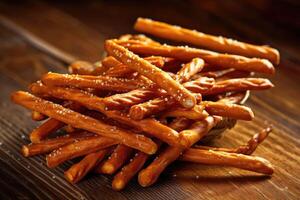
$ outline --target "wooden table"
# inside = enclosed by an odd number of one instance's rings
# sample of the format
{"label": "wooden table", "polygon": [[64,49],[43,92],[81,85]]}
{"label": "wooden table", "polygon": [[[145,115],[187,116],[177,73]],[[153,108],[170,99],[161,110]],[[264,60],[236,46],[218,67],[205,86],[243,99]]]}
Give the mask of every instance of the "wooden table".
{"label": "wooden table", "polygon": [[[289,1],[285,3],[278,1],[252,1],[248,0],[238,4],[233,1],[210,1],[205,3],[191,0],[192,1],[164,1],[151,3],[119,1],[91,1],[75,3],[61,2],[34,2],[13,3],[9,1],[0,3],[0,145],[0,199],[195,199],[300,199],[300,160],[299,156],[300,130],[300,81],[299,36],[295,31],[299,26],[299,21],[290,22],[299,8],[298,2]],[[269,78],[277,87],[268,91],[252,93],[251,98],[247,103],[254,111],[256,116],[253,122],[238,122],[235,128],[227,132],[221,140],[216,141],[215,145],[233,147],[242,144],[256,132],[265,126],[265,121],[273,123],[275,127],[271,135],[258,149],[255,154],[269,159],[276,167],[275,175],[268,177],[235,169],[175,162],[162,176],[158,183],[148,188],[142,188],[134,180],[123,192],[116,192],[111,189],[111,177],[98,175],[89,176],[79,184],[71,185],[63,178],[63,173],[73,162],[68,162],[54,169],[48,169],[45,164],[43,155],[25,159],[19,152],[21,145],[29,142],[27,135],[37,124],[30,119],[30,113],[24,109],[11,103],[8,97],[12,91],[23,89],[31,82],[36,80],[47,71],[66,72],[66,66],[77,58],[95,62],[101,57],[103,50],[103,41],[107,38],[117,37],[121,34],[133,32],[132,26],[134,21],[139,16],[148,17],[199,30],[209,33],[222,35],[259,44],[269,44],[281,50],[282,60],[275,76]]]}

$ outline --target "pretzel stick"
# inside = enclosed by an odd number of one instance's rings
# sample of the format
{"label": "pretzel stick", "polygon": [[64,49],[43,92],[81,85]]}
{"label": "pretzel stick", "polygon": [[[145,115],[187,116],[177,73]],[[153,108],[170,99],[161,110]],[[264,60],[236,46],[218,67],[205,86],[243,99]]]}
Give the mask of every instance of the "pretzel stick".
{"label": "pretzel stick", "polygon": [[107,160],[103,162],[99,168],[95,170],[98,173],[110,174],[114,174],[125,162],[127,162],[131,155],[133,151],[133,149],[129,147],[122,145],[118,145],[111,155]]}
{"label": "pretzel stick", "polygon": [[184,42],[208,48],[209,49],[223,52],[230,53],[252,57],[266,58],[275,64],[279,64],[279,53],[276,49],[266,46],[259,46],[237,41],[232,39],[218,36],[215,36],[192,30],[175,26],[165,23],[143,18],[138,18],[134,26],[135,29],[139,31],[149,33],[162,38],[173,40],[180,42]]}
{"label": "pretzel stick", "polygon": [[206,111],[211,115],[215,115],[219,116],[232,118],[236,119],[247,120],[252,120],[254,117],[254,115],[252,111],[249,107],[244,106],[235,104],[218,102],[206,101],[201,103],[205,108]]}
{"label": "pretzel stick", "polygon": [[63,107],[63,106],[41,99],[30,94],[25,92],[20,91],[12,94],[11,98],[14,102],[23,106],[29,109],[35,110],[41,113],[77,128],[89,131],[113,139],[118,142],[142,151],[146,153],[152,154],[156,152],[157,147],[155,143],[150,139],[142,135],[135,134],[131,132],[123,130],[114,126],[108,125],[98,120],[83,115],[79,113]]}
{"label": "pretzel stick", "polygon": [[263,142],[272,130],[272,126],[270,126],[266,128],[261,130],[260,132],[256,134],[244,145],[242,145],[236,148],[226,148],[212,147],[196,145],[195,144],[194,148],[208,150],[221,151],[231,153],[236,153],[241,154],[250,155],[255,151],[259,144]]}
{"label": "pretzel stick", "polygon": [[40,154],[48,153],[58,148],[67,144],[69,144],[84,138],[86,138],[93,135],[93,134],[85,132],[79,131],[81,132],[78,132],[70,134],[55,138],[44,140],[40,142],[36,143],[32,143],[28,145],[23,145],[21,152],[22,152],[23,156],[27,157]]}
{"label": "pretzel stick", "polygon": [[[135,71],[128,67],[111,56],[104,58],[102,62],[103,63],[110,68],[105,72],[105,75],[115,77],[121,77],[131,73],[134,73]],[[151,56],[149,57],[143,58],[152,64],[160,68],[162,68],[164,65],[164,58],[159,56]]]}
{"label": "pretzel stick", "polygon": [[[97,97],[87,92],[76,89],[66,88],[53,87],[49,87],[38,84],[32,84],[30,88],[34,94],[47,94],[59,98],[76,102],[92,110],[98,111],[104,114],[108,117],[113,119],[117,121],[133,127],[145,132],[150,135],[159,139],[173,146],[177,146],[181,144],[179,144],[179,139],[178,132],[175,131],[153,119],[146,119],[138,121],[133,120],[124,114],[118,111],[111,111],[107,110],[102,102],[102,98]],[[154,152],[154,149],[151,150]]]}
{"label": "pretzel stick", "polygon": [[127,47],[131,51],[138,54],[171,57],[184,61],[188,61],[196,57],[201,58],[207,63],[212,66],[217,66],[225,68],[233,68],[239,70],[251,71],[256,72],[270,74],[275,74],[275,69],[271,62],[265,59],[253,58],[249,58],[242,56],[235,55],[229,54],[223,54],[211,51],[200,49],[193,48],[185,46],[186,47],[179,46],[163,45],[157,46],[150,45],[146,43],[140,42],[136,42],[133,44],[128,41],[123,42],[119,40],[118,44]]}
{"label": "pretzel stick", "polygon": [[51,168],[55,167],[64,162],[71,159],[91,153],[101,150],[116,144],[119,143],[115,140],[110,138],[97,136],[93,136],[95,137],[92,137],[75,142],[59,148],[59,149],[55,150],[48,155],[46,157],[47,166]]}
{"label": "pretzel stick", "polygon": [[51,118],[45,122],[43,123],[32,131],[29,136],[32,143],[37,143],[44,139],[45,138],[50,134],[57,131],[58,130],[64,126],[66,124],[58,120]]}
{"label": "pretzel stick", "polygon": [[128,40],[135,40],[148,43],[154,45],[159,45],[161,44],[157,42],[146,36],[142,34],[133,35],[129,34],[125,34],[127,35],[123,35],[119,37],[119,40],[127,41]]}
{"label": "pretzel stick", "polygon": [[[152,185],[158,178],[162,172],[167,166],[178,158],[184,150],[186,148],[180,147],[173,147],[169,146],[157,156],[155,160],[147,167],[141,171],[139,172],[138,181],[140,185],[144,187]],[[207,134],[210,129],[215,126],[215,125],[219,120],[219,119],[209,116],[207,118],[202,121],[197,122],[195,123],[188,129],[180,132],[180,136],[184,138],[185,144],[184,144],[187,148],[191,146],[199,140],[206,134]]]}
{"label": "pretzel stick", "polygon": [[231,153],[218,151],[209,150],[195,149],[191,148],[184,152],[184,153],[180,158],[180,160],[199,163],[204,164],[229,166],[247,170],[265,174],[270,175],[274,172],[274,171],[273,167],[269,161],[260,157],[244,155],[242,154]]}
{"label": "pretzel stick", "polygon": [[92,88],[113,91],[124,92],[132,90],[141,87],[144,83],[144,82],[137,80],[128,79],[111,77],[104,76],[100,76],[78,75],[72,75],[62,74],[52,73],[50,72],[42,77],[42,81],[45,85],[58,86],[68,86],[82,88]]}
{"label": "pretzel stick", "polygon": [[192,61],[184,65],[183,66],[177,73],[177,77],[176,79],[181,83],[187,82],[192,76],[198,73],[203,69],[204,65],[204,61],[202,59],[198,58],[193,58]]}
{"label": "pretzel stick", "polygon": [[111,55],[113,55],[116,59],[125,64],[132,69],[138,72],[142,75],[150,79],[151,80],[167,92],[171,96],[175,99],[184,107],[188,108],[192,108],[196,104],[196,100],[194,96],[186,89],[181,85],[171,78],[170,75],[148,62],[131,52],[125,48],[117,44],[113,41],[110,40],[105,42],[105,48],[107,52]]}
{"label": "pretzel stick", "polygon": [[268,89],[273,87],[273,85],[268,79],[260,78],[237,78],[235,79],[230,79],[222,81],[217,82],[210,88],[205,88],[201,86],[199,86],[197,80],[195,81],[191,81],[183,84],[186,88],[193,92],[197,93],[201,93],[203,95],[212,95],[229,92],[236,91],[257,90],[261,90]]}
{"label": "pretzel stick", "polygon": [[76,61],[72,63],[68,68],[69,73],[73,74],[88,75],[99,75],[103,73],[103,72],[107,70],[104,66],[100,65],[96,66],[89,62],[83,61]]}
{"label": "pretzel stick", "polygon": [[[148,155],[140,151],[136,153],[132,159],[130,159],[130,162],[124,166],[123,167],[114,177],[112,183],[112,187],[113,189],[118,191],[123,189],[134,176],[141,170],[145,163],[148,159],[150,155]],[[157,140],[156,140],[156,145],[157,143],[158,149],[162,144],[163,143]]]}
{"label": "pretzel stick", "polygon": [[41,121],[47,119],[47,116],[41,114],[41,113],[34,111],[33,110],[31,116],[33,120],[37,121]]}
{"label": "pretzel stick", "polygon": [[204,106],[199,105],[197,105],[192,108],[193,109],[188,109],[177,107],[179,108],[170,109],[170,111],[166,111],[162,116],[163,118],[170,117],[183,117],[188,119],[197,120],[201,120],[207,117],[208,115],[208,113],[204,111]]}
{"label": "pretzel stick", "polygon": [[109,148],[105,149],[103,149],[99,151],[86,155],[81,161],[73,165],[66,171],[65,171],[64,175],[67,180],[73,184],[78,182],[88,173],[99,163],[104,159],[106,155],[109,151]]}
{"label": "pretzel stick", "polygon": [[111,96],[106,97],[102,99],[102,103],[109,109],[121,109],[127,107],[133,106],[133,105],[141,103],[145,101],[146,101],[154,96],[156,96],[154,91],[153,90],[145,89],[137,89],[129,92],[120,94],[116,94]]}

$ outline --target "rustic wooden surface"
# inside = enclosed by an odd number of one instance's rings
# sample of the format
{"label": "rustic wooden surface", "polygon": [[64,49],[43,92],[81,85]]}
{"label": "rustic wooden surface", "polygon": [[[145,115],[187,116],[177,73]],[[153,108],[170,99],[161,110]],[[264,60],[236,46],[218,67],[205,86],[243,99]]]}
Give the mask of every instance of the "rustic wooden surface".
{"label": "rustic wooden surface", "polygon": [[[299,156],[300,130],[300,62],[299,31],[299,20],[295,14],[300,8],[298,1],[276,1],[271,4],[269,0],[255,1],[246,0],[242,2],[232,1],[166,1],[147,3],[140,1],[88,1],[76,3],[60,2],[33,2],[9,1],[0,3],[0,161],[0,199],[169,199],[300,199],[300,160]],[[30,119],[30,113],[24,109],[12,104],[9,99],[9,94],[13,91],[26,88],[29,83],[37,79],[47,71],[65,72],[67,64],[76,59],[95,61],[101,57],[104,39],[114,37],[124,33],[131,33],[133,22],[138,16],[149,17],[200,30],[209,33],[223,35],[259,44],[269,44],[281,50],[282,60],[275,76],[270,78],[276,86],[273,90],[252,93],[251,98],[247,103],[254,111],[256,116],[253,122],[240,122],[220,140],[216,141],[216,145],[231,147],[242,144],[257,131],[264,127],[267,120],[275,125],[275,129],[269,137],[258,149],[255,154],[269,159],[276,167],[274,175],[269,177],[230,168],[207,166],[176,162],[164,173],[158,183],[148,188],[142,188],[134,180],[123,192],[116,192],[111,189],[111,177],[95,175],[89,176],[79,184],[71,185],[63,178],[63,171],[71,165],[70,161],[54,169],[46,168],[43,155],[24,159],[19,152],[21,145],[28,143],[27,134],[38,124]]]}

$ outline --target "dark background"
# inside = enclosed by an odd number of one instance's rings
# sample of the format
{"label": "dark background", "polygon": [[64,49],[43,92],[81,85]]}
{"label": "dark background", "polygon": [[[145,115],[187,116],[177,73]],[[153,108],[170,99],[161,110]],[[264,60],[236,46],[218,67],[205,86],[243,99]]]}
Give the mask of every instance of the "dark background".
{"label": "dark background", "polygon": [[[294,0],[254,0],[198,1],[194,0],[182,1],[90,1],[0,1],[0,171],[0,199],[142,199],[242,199],[246,198],[261,199],[297,199],[300,195],[299,162],[300,100],[300,50],[299,43],[300,16],[300,1]],[[136,18],[141,16],[159,20],[216,35],[221,35],[256,44],[267,44],[279,49],[282,57],[275,76],[269,77],[276,87],[270,90],[261,92],[253,92],[246,104],[254,110],[255,116],[254,122],[238,122],[235,128],[227,132],[222,140],[214,142],[219,146],[233,147],[244,143],[256,132],[265,126],[265,121],[275,124],[275,130],[254,154],[267,158],[276,166],[275,174],[270,178],[247,172],[227,168],[181,163],[175,163],[164,173],[158,183],[149,188],[142,188],[134,181],[122,192],[111,191],[111,177],[94,175],[73,186],[64,180],[63,173],[74,161],[68,162],[54,169],[46,168],[43,155],[32,158],[23,158],[19,152],[21,145],[29,142],[27,135],[37,124],[30,120],[30,113],[21,108],[10,103],[9,94],[13,91],[26,88],[28,84],[36,80],[47,71],[66,72],[66,66],[75,60],[80,59],[94,62],[100,59],[103,52],[104,39],[116,37],[126,33],[134,33],[132,26]],[[174,173],[178,174],[176,178],[171,177]]]}

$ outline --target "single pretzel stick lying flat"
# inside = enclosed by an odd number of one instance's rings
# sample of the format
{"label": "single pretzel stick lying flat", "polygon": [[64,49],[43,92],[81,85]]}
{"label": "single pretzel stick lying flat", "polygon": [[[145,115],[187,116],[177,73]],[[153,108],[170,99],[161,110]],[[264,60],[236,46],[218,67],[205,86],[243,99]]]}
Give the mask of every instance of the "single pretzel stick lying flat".
{"label": "single pretzel stick lying flat", "polygon": [[55,167],[64,162],[71,159],[91,153],[101,150],[114,145],[118,143],[116,140],[110,138],[98,136],[93,136],[95,137],[90,137],[70,144],[59,148],[59,149],[55,150],[46,156],[46,158],[47,166],[51,168]]}
{"label": "single pretzel stick lying flat", "polygon": [[37,121],[41,121],[47,119],[47,116],[41,114],[41,113],[34,111],[33,110],[31,116],[33,120]]}
{"label": "single pretzel stick lying flat", "polygon": [[145,89],[137,89],[126,93],[118,94],[117,94],[103,98],[102,101],[108,109],[120,109],[132,106],[146,101],[153,97],[157,96],[153,90]]}
{"label": "single pretzel stick lying flat", "polygon": [[41,99],[30,94],[26,92],[19,91],[14,93],[13,93],[11,97],[14,102],[32,110],[35,110],[41,113],[70,125],[74,126],[73,127],[89,131],[113,139],[118,142],[129,146],[135,149],[137,149],[149,154],[152,154],[156,152],[157,148],[156,144],[149,138],[142,135],[135,134],[131,132],[123,130],[114,126],[108,125],[100,121],[90,117],[88,117],[79,113],[63,107],[63,106]]}
{"label": "single pretzel stick lying flat", "polygon": [[42,81],[45,85],[58,86],[68,86],[82,88],[90,88],[106,90],[113,91],[123,92],[132,91],[130,90],[136,89],[145,84],[141,81],[137,79],[134,80],[130,79],[119,78],[103,76],[78,75],[72,75],[62,74],[52,73],[50,72],[48,73],[42,77]]}
{"label": "single pretzel stick lying flat", "polygon": [[184,65],[183,66],[177,73],[176,76],[177,74],[176,80],[180,82],[181,83],[187,82],[192,76],[198,73],[203,69],[204,65],[204,61],[202,59],[198,58],[193,58],[192,61]]}
{"label": "single pretzel stick lying flat", "polygon": [[[141,171],[139,172],[138,179],[139,184],[144,187],[152,185],[158,178],[163,171],[167,166],[178,158],[184,150],[186,148],[178,147],[173,147],[169,146],[159,154],[153,162],[147,167]],[[220,119],[209,116],[204,120],[195,123],[188,129],[180,132],[180,136],[184,137],[187,139],[187,143],[185,144],[187,148],[191,146],[204,136],[206,134],[207,134],[210,129],[215,126],[219,120]]]}
{"label": "single pretzel stick lying flat", "polygon": [[73,184],[78,182],[89,172],[94,169],[95,166],[103,160],[108,152],[109,152],[109,148],[105,149],[103,149],[99,151],[86,155],[81,161],[73,165],[66,171],[65,171],[64,175],[69,182],[73,183]]}
{"label": "single pretzel stick lying flat", "polygon": [[206,111],[211,115],[215,115],[219,116],[232,118],[236,119],[247,120],[252,120],[254,117],[254,115],[252,111],[249,107],[244,106],[235,104],[218,102],[206,101],[205,102],[201,102],[201,106],[202,104],[204,106]]}
{"label": "single pretzel stick lying flat", "polygon": [[[102,62],[106,67],[107,65],[109,68],[105,73],[105,75],[115,77],[122,77],[126,75],[134,73],[135,71],[128,67],[111,56],[104,58]],[[164,66],[164,58],[159,56],[151,56],[149,57],[143,58],[152,64],[160,68]]]}
{"label": "single pretzel stick lying flat", "polygon": [[107,70],[107,68],[101,65],[97,65],[97,66],[89,62],[83,61],[76,61],[72,63],[68,68],[69,73],[73,74],[88,75],[100,75]]}
{"label": "single pretzel stick lying flat", "polygon": [[160,87],[166,91],[169,95],[173,97],[184,107],[188,108],[192,108],[196,104],[196,100],[194,96],[190,92],[177,82],[171,78],[169,74],[165,72],[131,52],[125,48],[117,44],[113,40],[109,40],[105,42],[105,48],[107,52],[121,62],[125,64],[130,68],[138,72],[142,75],[150,79]]}
{"label": "single pretzel stick lying flat", "polygon": [[154,45],[160,45],[160,43],[155,41],[148,37],[142,34],[133,35],[129,34],[126,34],[121,36],[120,35],[119,40],[127,41],[128,40],[135,40],[144,42]]}
{"label": "single pretzel stick lying flat", "polygon": [[95,170],[96,173],[110,174],[114,174],[125,162],[127,162],[133,152],[133,149],[124,145],[120,145],[122,144],[118,145],[108,159],[101,164],[98,169]]}
{"label": "single pretzel stick lying flat", "polygon": [[213,95],[223,93],[236,91],[257,90],[263,90],[268,89],[273,87],[273,85],[268,79],[260,78],[238,78],[234,79],[230,79],[216,82],[213,86],[214,87],[206,88],[199,86],[197,80],[184,83],[183,85],[188,89],[193,92],[198,93],[198,92],[202,94],[203,95]]}
{"label": "single pretzel stick lying flat", "polygon": [[94,134],[89,133],[87,132],[77,131],[77,132],[66,135],[60,137],[44,140],[40,142],[36,143],[32,143],[28,145],[24,145],[21,150],[22,154],[26,157],[32,156],[40,154],[48,153],[60,147],[80,140],[94,135]]}
{"label": "single pretzel stick lying flat", "polygon": [[204,110],[204,106],[199,105],[197,105],[192,108],[193,109],[180,108],[182,107],[174,108],[174,109],[172,108],[168,111],[167,111],[162,114],[162,118],[171,117],[183,117],[189,119],[196,120],[201,120],[207,117],[208,115],[209,114],[205,111]]}
{"label": "single pretzel stick lying flat", "polygon": [[[180,146],[179,139],[178,132],[177,132],[162,124],[154,119],[146,119],[138,121],[133,120],[123,113],[115,110],[111,111],[105,109],[105,105],[101,101],[102,99],[87,92],[76,89],[55,87],[49,87],[39,84],[33,83],[30,87],[31,91],[35,94],[45,94],[53,96],[61,99],[73,101],[78,103],[92,110],[98,111],[104,114],[109,118],[111,118],[119,122],[130,126],[142,131],[167,143],[173,146]],[[152,150],[154,154],[154,149],[152,149]]]}
{"label": "single pretzel stick lying flat", "polygon": [[241,154],[250,155],[255,151],[259,144],[263,142],[272,130],[272,126],[269,126],[253,136],[245,145],[242,145],[236,148],[224,148],[214,147],[195,145],[193,148],[208,150],[221,151],[231,153],[237,153]]}
{"label": "single pretzel stick lying flat", "polygon": [[138,54],[147,55],[151,55],[168,57],[172,57],[180,60],[187,61],[197,57],[202,59],[211,66],[215,66],[227,68],[233,68],[239,70],[251,71],[256,72],[270,74],[275,74],[275,69],[271,62],[265,59],[253,58],[249,58],[241,56],[229,54],[223,54],[211,51],[200,49],[193,48],[185,46],[175,46],[167,45],[153,46],[146,43],[140,42],[135,42],[135,44],[130,43],[130,41],[123,42],[119,41],[118,43],[123,46],[128,48],[131,51]]}
{"label": "single pretzel stick lying flat", "polygon": [[44,139],[45,138],[50,134],[57,131],[58,130],[64,126],[66,124],[58,120],[51,118],[49,119],[41,124],[41,125],[36,128],[30,133],[29,137],[32,143],[37,143]]}
{"label": "single pretzel stick lying flat", "polygon": [[269,60],[275,64],[279,64],[279,53],[276,49],[266,46],[262,46],[254,45],[218,36],[215,36],[192,30],[175,26],[165,23],[143,18],[138,18],[134,26],[135,29],[139,31],[149,33],[162,38],[173,40],[180,42],[184,42],[204,47],[213,50],[241,55],[249,57],[254,57],[265,58]]}
{"label": "single pretzel stick lying flat", "polygon": [[207,150],[190,148],[191,149],[186,150],[182,156],[181,155],[180,160],[204,164],[215,165],[229,166],[247,170],[268,175],[270,175],[274,172],[274,168],[273,167],[269,161],[263,158],[254,156],[250,156],[241,154],[224,152],[211,150]]}

